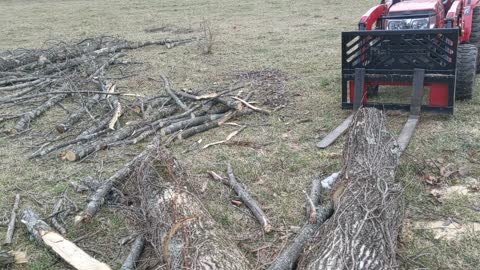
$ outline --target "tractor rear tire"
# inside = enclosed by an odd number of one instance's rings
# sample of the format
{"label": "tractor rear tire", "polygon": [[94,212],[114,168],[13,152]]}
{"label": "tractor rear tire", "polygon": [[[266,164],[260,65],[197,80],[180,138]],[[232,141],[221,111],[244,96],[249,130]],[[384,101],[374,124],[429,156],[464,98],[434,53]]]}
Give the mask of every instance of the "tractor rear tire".
{"label": "tractor rear tire", "polygon": [[480,6],[478,6],[473,9],[472,22],[472,28],[469,43],[474,44],[478,47],[476,48],[480,47]]}
{"label": "tractor rear tire", "polygon": [[[480,48],[480,6],[478,6],[473,9],[472,22],[472,26],[471,33],[469,41],[470,44],[472,44],[476,45],[479,50]],[[480,57],[478,57],[477,62],[477,73],[479,73],[480,71]]]}
{"label": "tractor rear tire", "polygon": [[473,90],[475,86],[475,80],[477,63],[478,49],[476,45],[472,44],[462,44],[458,46],[457,59],[457,69],[456,88],[455,99],[460,100],[464,100],[471,99],[473,94]]}

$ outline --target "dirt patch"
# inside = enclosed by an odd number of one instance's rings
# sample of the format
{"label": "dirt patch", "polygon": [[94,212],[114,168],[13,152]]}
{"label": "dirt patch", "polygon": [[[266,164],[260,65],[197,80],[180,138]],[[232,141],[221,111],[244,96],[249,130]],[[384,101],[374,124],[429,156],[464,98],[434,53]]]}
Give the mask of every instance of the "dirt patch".
{"label": "dirt patch", "polygon": [[287,94],[287,83],[289,79],[288,75],[284,72],[278,69],[262,69],[264,70],[242,71],[235,73],[236,78],[243,82],[251,84],[254,91],[258,92],[259,95],[257,97],[260,103],[267,106],[274,107],[278,107],[287,105],[291,101]]}
{"label": "dirt patch", "polygon": [[164,33],[183,34],[187,34],[195,32],[193,29],[189,28],[179,27],[171,25],[164,25],[166,26],[147,28],[143,30],[147,33]]}
{"label": "dirt patch", "polygon": [[471,232],[475,233],[480,232],[480,223],[474,222],[469,222],[461,224],[453,221],[444,221],[438,220],[440,221],[419,221],[412,224],[414,230],[427,230],[431,231],[434,235],[434,239],[454,240],[458,239],[461,235],[466,233]]}

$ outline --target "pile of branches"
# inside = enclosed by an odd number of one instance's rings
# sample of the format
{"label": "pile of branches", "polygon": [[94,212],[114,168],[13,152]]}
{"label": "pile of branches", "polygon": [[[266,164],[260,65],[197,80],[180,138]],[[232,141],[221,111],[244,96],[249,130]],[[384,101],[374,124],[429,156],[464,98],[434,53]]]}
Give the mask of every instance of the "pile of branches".
{"label": "pile of branches", "polygon": [[63,160],[78,161],[97,151],[113,146],[136,144],[155,134],[161,134],[165,143],[169,143],[176,139],[184,139],[199,133],[220,126],[236,115],[247,113],[243,109],[247,107],[254,110],[263,111],[247,102],[251,95],[243,92],[244,85],[231,85],[203,94],[175,90],[166,76],[162,75],[159,84],[164,84],[164,91],[152,96],[142,96],[137,94],[117,91],[115,81],[122,78],[107,76],[107,72],[119,71],[125,77],[124,67],[137,62],[121,60],[125,55],[124,51],[151,45],[164,45],[168,48],[196,40],[195,38],[178,40],[168,39],[144,42],[131,42],[109,37],[99,37],[69,44],[59,43],[42,50],[18,50],[0,53],[0,122],[4,128],[3,132],[16,135],[27,132],[34,127],[34,121],[56,106],[61,108],[67,112],[66,117],[58,122],[49,130],[55,130],[57,137],[39,145],[29,157],[34,158],[58,151]]}
{"label": "pile of branches", "polygon": [[131,229],[138,235],[137,239],[143,239],[132,244],[132,250],[140,247],[139,243],[145,246],[144,254],[140,260],[139,252],[136,259],[131,261],[126,260],[125,264],[136,265],[136,269],[252,269],[248,261],[227,232],[222,229],[209,214],[205,207],[190,186],[187,172],[182,165],[168,150],[154,142],[142,161],[138,162],[129,178],[121,189],[128,195],[127,206],[123,208]]}

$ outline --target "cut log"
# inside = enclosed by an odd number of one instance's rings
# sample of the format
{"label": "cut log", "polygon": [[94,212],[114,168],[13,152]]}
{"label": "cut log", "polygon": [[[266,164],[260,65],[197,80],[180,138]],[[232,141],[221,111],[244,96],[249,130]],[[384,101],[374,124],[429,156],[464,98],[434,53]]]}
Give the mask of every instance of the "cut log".
{"label": "cut log", "polygon": [[145,232],[145,237],[149,247],[154,249],[158,261],[158,265],[162,265],[162,269],[242,270],[253,269],[246,258],[229,236],[212,218],[192,191],[188,190],[187,174],[183,170],[180,164],[169,154],[165,148],[158,148],[154,158],[150,158],[136,168],[136,172],[126,186],[127,192],[136,203],[128,209],[134,209],[137,218],[133,222],[135,227]]}
{"label": "cut log", "polygon": [[22,222],[26,225],[27,229],[38,243],[46,246],[49,248],[65,261],[76,269],[81,270],[104,270],[111,269],[109,266],[95,259],[86,253],[72,242],[66,239],[61,235],[54,231],[48,224],[41,220],[37,214],[32,209],[28,208],[24,210],[22,217]]}
{"label": "cut log", "polygon": [[16,219],[17,211],[19,206],[20,200],[20,196],[18,193],[15,197],[15,200],[13,208],[11,212],[11,215],[4,244],[9,245],[12,243],[14,231],[15,229]]}
{"label": "cut log", "polygon": [[371,108],[362,108],[355,114],[344,149],[345,168],[343,176],[337,181],[332,190],[332,195],[335,211],[332,217],[322,226],[313,239],[315,240],[300,261],[299,269],[394,269],[399,266],[396,260],[397,238],[404,214],[402,188],[399,182],[395,180],[395,171],[399,161],[400,149],[395,140],[385,127],[385,117],[381,111]]}

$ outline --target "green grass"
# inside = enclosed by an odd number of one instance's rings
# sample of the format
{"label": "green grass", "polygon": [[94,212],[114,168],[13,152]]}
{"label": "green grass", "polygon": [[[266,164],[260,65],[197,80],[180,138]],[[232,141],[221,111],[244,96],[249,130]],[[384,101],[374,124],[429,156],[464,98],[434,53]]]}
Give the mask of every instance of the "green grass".
{"label": "green grass", "polygon": [[[282,70],[289,75],[287,98],[291,101],[287,107],[269,116],[255,114],[237,121],[249,127],[234,139],[266,145],[258,149],[246,147],[219,145],[205,150],[183,151],[201,138],[203,144],[224,139],[233,129],[225,127],[197,136],[171,147],[194,178],[209,181],[206,172],[212,170],[225,174],[227,161],[232,163],[236,174],[265,209],[275,228],[301,225],[304,220],[304,190],[308,190],[313,176],[322,173],[330,173],[340,168],[343,139],[328,149],[321,151],[315,148],[315,144],[350,113],[340,109],[340,31],[354,29],[362,13],[379,1],[365,0],[342,2],[330,0],[314,1],[269,1],[199,0],[131,1],[109,0],[103,1],[57,0],[23,1],[1,1],[0,34],[0,49],[44,47],[46,40],[60,40],[79,39],[101,34],[118,36],[139,41],[200,35],[200,23],[206,19],[210,22],[215,38],[212,55],[204,55],[195,43],[169,49],[150,47],[128,53],[130,58],[145,62],[146,70],[134,78],[117,82],[126,92],[153,93],[162,89],[159,84],[146,79],[166,72],[175,87],[196,88],[208,87],[214,83],[233,82],[233,72],[274,68]],[[469,177],[480,179],[480,161],[473,158],[480,150],[480,93],[470,102],[457,102],[455,116],[424,115],[398,171],[398,178],[406,185],[407,217],[410,221],[435,218],[460,217],[466,221],[479,219],[479,213],[464,207],[470,203],[469,199],[457,198],[440,203],[433,201],[426,191],[423,174],[439,174],[437,169],[423,166],[428,160],[442,158],[457,165],[470,166]],[[85,196],[72,191],[68,183],[88,175],[105,177],[141,150],[141,145],[100,152],[81,163],[66,163],[54,155],[40,160],[26,160],[31,147],[42,143],[41,135],[18,140],[0,138],[0,195],[0,214],[9,211],[15,193],[22,192],[22,207],[32,205],[44,216],[49,215],[56,198],[64,192],[81,207],[85,206]],[[454,241],[435,241],[429,232],[405,232],[401,239],[402,269],[472,269],[477,266],[480,249],[478,236],[467,236]],[[112,265],[119,265],[128,247],[119,247],[116,241],[127,234],[126,224],[114,209],[104,209],[92,224],[69,229],[67,237],[72,239],[101,229],[98,234],[83,241],[82,246],[97,245],[102,254],[94,255]],[[219,183],[210,182],[205,193],[201,195],[210,213],[236,239],[242,239],[245,233],[254,233],[259,227],[249,215],[231,205],[232,194]],[[15,236],[15,249],[26,250],[30,256],[28,266],[15,266],[16,269],[62,269],[66,267],[62,262],[50,266],[54,259],[47,251],[30,242],[24,229],[20,226]],[[143,30],[166,25],[194,29],[193,34],[147,33]],[[64,112],[59,109],[51,112],[34,125],[41,130],[64,118]],[[391,111],[388,115],[391,132],[398,132],[407,115]],[[282,234],[276,232],[271,236],[255,241],[277,241]],[[461,182],[461,177],[456,176],[446,183]],[[389,93],[381,92],[387,98],[392,98]],[[253,101],[262,93],[254,93]],[[6,230],[0,227],[0,235]],[[275,245],[271,251],[281,248]]]}

